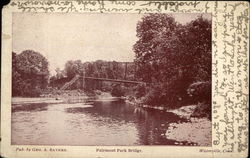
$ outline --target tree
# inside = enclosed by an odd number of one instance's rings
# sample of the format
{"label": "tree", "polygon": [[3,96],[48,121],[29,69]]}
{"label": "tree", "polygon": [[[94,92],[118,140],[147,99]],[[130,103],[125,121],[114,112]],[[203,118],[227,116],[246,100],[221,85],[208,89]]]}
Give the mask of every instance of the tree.
{"label": "tree", "polygon": [[65,70],[60,70],[60,68],[57,68],[55,69],[56,73],[54,77],[56,78],[54,79],[60,79],[65,77],[66,75]]}
{"label": "tree", "polygon": [[176,46],[176,37],[175,33],[178,25],[175,21],[173,17],[167,14],[149,14],[151,15],[144,16],[141,21],[137,24],[137,36],[139,39],[134,46],[134,50],[136,54],[136,59],[135,61],[138,67],[138,71],[137,72],[141,78],[145,81],[150,82],[155,79],[161,79],[161,71],[166,66],[163,64],[167,63],[166,59],[161,57],[167,57],[167,53],[169,54],[173,53],[174,49],[174,43]]}
{"label": "tree", "polygon": [[[152,101],[152,98],[156,98],[157,100],[157,104],[169,104],[169,106],[176,106],[176,104],[183,102],[188,97],[187,90],[190,84],[200,81],[211,81],[211,22],[202,18],[202,16],[191,22],[185,25],[178,24],[173,17],[167,14],[150,14],[143,17],[142,21],[138,22],[137,29],[137,35],[138,39],[133,48],[136,55],[137,74],[140,79],[147,82],[151,82],[151,89],[146,96],[148,96],[147,101],[155,104],[156,101]],[[157,97],[153,95],[158,95]]]}
{"label": "tree", "polygon": [[22,85],[24,84],[22,78],[21,79],[21,75],[18,71],[17,62],[17,54],[14,52],[12,52],[12,94],[13,96],[17,96],[21,95],[22,91]]}
{"label": "tree", "polygon": [[71,61],[67,61],[67,63],[65,65],[65,71],[67,75],[68,78],[71,79],[77,74],[81,75],[82,74],[84,70],[83,63],[82,64],[81,60],[77,60],[75,61],[69,60]]}
{"label": "tree", "polygon": [[191,21],[188,25],[187,23],[188,37],[187,35],[185,39],[184,37],[182,42],[185,46],[188,51],[189,56],[193,58],[193,65],[192,69],[196,72],[197,72],[195,76],[196,80],[200,81],[204,81],[211,80],[212,62],[212,33],[212,25],[211,21],[208,21],[201,16],[195,20]]}
{"label": "tree", "polygon": [[48,68],[48,62],[46,58],[39,53],[32,50],[26,50],[24,51],[18,55],[16,53],[12,53],[12,76],[13,74],[12,83],[12,95],[15,96],[37,96],[40,94],[41,90],[46,88],[48,84],[49,73]]}

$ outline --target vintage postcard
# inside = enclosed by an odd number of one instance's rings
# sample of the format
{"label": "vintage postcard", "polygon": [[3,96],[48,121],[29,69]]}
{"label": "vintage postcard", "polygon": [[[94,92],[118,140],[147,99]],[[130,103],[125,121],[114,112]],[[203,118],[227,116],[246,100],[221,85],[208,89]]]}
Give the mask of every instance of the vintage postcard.
{"label": "vintage postcard", "polygon": [[179,157],[245,158],[248,154],[249,70],[249,3],[244,1],[133,1],[101,0],[12,0],[2,11],[3,26],[2,35],[1,99],[1,156],[5,158],[34,157],[122,157],[156,158]]}

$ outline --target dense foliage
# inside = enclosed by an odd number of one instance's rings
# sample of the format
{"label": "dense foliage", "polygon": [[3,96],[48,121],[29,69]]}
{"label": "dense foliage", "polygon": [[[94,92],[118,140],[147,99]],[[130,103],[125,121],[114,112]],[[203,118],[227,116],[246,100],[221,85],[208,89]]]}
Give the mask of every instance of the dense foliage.
{"label": "dense foliage", "polygon": [[120,84],[115,84],[117,85],[113,85],[111,91],[111,95],[113,96],[120,97],[124,95],[125,94],[124,90],[121,86]]}
{"label": "dense foliage", "polygon": [[134,50],[136,54],[136,58],[135,62],[138,67],[137,72],[138,78],[144,81],[151,83],[149,90],[146,94],[144,100],[147,103],[153,105],[166,105],[169,107],[174,107],[188,103],[200,101],[210,102],[210,95],[205,95],[204,97],[195,99],[187,93],[187,91],[191,84],[198,82],[204,82],[208,84],[209,89],[211,89],[211,22],[201,17],[185,25],[178,24],[173,17],[167,14],[150,14],[145,16],[144,16],[137,26],[137,36],[139,39],[134,46]]}
{"label": "dense foliage", "polygon": [[38,96],[41,92],[41,91],[47,87],[48,83],[49,73],[48,68],[48,64],[47,59],[40,54],[40,53],[30,50],[26,50],[19,54],[12,52],[12,95],[15,96]]}
{"label": "dense foliage", "polygon": [[[91,77],[101,78],[116,79],[120,79],[135,80],[135,64],[131,62],[127,62],[105,61],[99,60],[92,62],[84,62],[84,63],[79,60],[73,61],[71,60],[66,63],[65,66],[64,70],[61,70],[57,69],[55,75],[51,77],[50,84],[53,87],[60,87],[68,81],[72,79],[77,74],[82,76]],[[117,85],[113,83],[109,82],[104,82],[86,79],[84,87],[81,87],[81,82],[84,82],[79,80],[79,82],[74,84],[69,88],[74,89],[79,89],[83,88],[87,91],[94,90],[110,91],[116,87],[117,89]],[[126,86],[130,86],[132,85],[128,85]]]}

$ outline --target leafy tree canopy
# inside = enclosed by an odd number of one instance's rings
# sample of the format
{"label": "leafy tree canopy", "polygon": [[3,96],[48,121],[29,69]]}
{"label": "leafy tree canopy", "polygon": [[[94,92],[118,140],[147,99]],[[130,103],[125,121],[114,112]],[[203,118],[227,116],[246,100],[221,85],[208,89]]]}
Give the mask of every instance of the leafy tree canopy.
{"label": "leafy tree canopy", "polygon": [[[170,14],[150,14],[144,16],[141,21],[137,25],[137,35],[138,39],[133,48],[136,55],[135,63],[138,67],[137,74],[140,79],[147,82],[151,82],[153,86],[151,86],[152,92],[148,91],[148,98],[156,98],[155,92],[161,92],[161,96],[157,94],[157,102],[168,103],[176,103],[183,100],[183,98],[187,97],[187,89],[191,83],[206,81],[211,81],[211,21],[206,20],[201,16],[185,25],[179,24]],[[150,99],[146,102],[151,102]]]}
{"label": "leafy tree canopy", "polygon": [[48,66],[48,62],[46,58],[39,53],[32,50],[26,50],[19,54],[12,52],[12,95],[15,96],[38,96],[41,91],[41,89],[45,89],[47,87],[48,83],[49,73]]}

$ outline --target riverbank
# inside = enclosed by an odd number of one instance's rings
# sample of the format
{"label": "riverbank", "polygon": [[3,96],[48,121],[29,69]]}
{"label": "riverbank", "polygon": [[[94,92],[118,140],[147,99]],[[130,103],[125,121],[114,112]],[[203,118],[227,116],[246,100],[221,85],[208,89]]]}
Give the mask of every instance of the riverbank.
{"label": "riverbank", "polygon": [[87,93],[83,91],[79,90],[65,90],[61,91],[55,91],[52,93],[45,93],[43,94],[39,97],[31,97],[33,98],[27,97],[12,97],[12,104],[21,104],[40,103],[63,103],[67,102],[71,103],[78,102],[100,101],[114,101],[119,100],[122,98],[120,97],[114,97],[109,93],[108,92],[94,91],[91,93]]}
{"label": "riverbank", "polygon": [[198,146],[211,146],[212,144],[212,123],[210,119],[209,121],[209,117],[200,117],[202,114],[200,110],[197,110],[197,108],[201,108],[200,106],[202,105],[198,104],[197,105],[193,105],[185,106],[175,109],[171,110],[168,110],[168,112],[171,112],[179,116],[188,120],[190,120],[188,122],[178,123],[171,123],[168,128],[165,135],[167,139],[175,140],[181,142],[185,141],[186,142],[191,142]]}
{"label": "riverbank", "polygon": [[125,98],[126,102],[133,105],[151,109],[156,109],[160,111],[164,111],[173,113],[177,115],[181,118],[183,118],[187,120],[187,122],[179,123],[171,123],[167,129],[165,135],[167,139],[178,141],[174,144],[178,145],[182,145],[183,143],[181,142],[187,142],[187,143],[199,146],[211,146],[212,144],[212,124],[211,119],[208,114],[204,115],[204,103],[200,103],[193,105],[184,106],[174,109],[167,109],[163,106],[159,106],[155,107],[154,106],[144,105],[139,99],[131,98],[127,97],[129,98]]}
{"label": "riverbank", "polygon": [[182,123],[171,123],[168,128],[165,135],[167,139],[175,140],[181,142],[185,141],[186,142],[190,142],[194,143],[198,146],[211,146],[212,144],[212,125],[211,121],[206,118],[192,118],[191,117],[190,122]]}
{"label": "riverbank", "polygon": [[143,107],[141,108],[155,109],[163,111],[166,111],[166,108],[163,106],[152,106],[145,104],[140,100],[142,99],[135,99],[137,98],[130,96],[126,96],[128,97],[122,97],[122,98],[126,103],[136,106]]}
{"label": "riverbank", "polygon": [[12,97],[12,104],[20,104],[37,103],[62,103],[67,101],[70,100],[78,99],[79,100],[85,100],[91,96],[89,95],[88,95],[82,91],[76,90],[62,90],[64,91],[58,90],[55,90],[51,91],[47,91],[41,94],[40,97]]}
{"label": "riverbank", "polygon": [[190,119],[192,115],[197,107],[197,105],[187,105],[189,106],[185,106],[175,109],[167,110],[167,112],[171,112],[181,117],[182,118]]}
{"label": "riverbank", "polygon": [[11,103],[14,104],[22,104],[37,103],[61,103],[64,101],[62,100],[56,100],[55,98],[45,97],[27,98],[29,97],[12,97]]}

